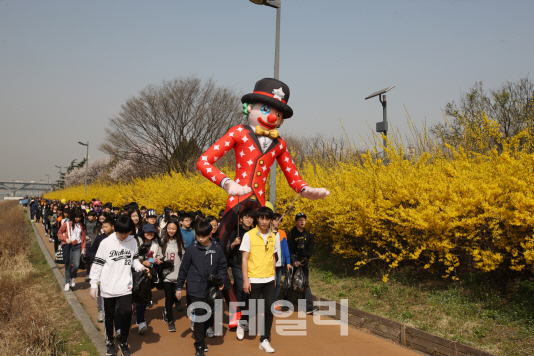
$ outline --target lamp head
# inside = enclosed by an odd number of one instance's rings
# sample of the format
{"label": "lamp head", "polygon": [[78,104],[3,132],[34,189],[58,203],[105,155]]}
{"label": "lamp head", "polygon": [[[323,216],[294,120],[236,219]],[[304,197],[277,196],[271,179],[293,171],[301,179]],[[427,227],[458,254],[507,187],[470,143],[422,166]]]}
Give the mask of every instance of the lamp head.
{"label": "lamp head", "polygon": [[281,4],[281,0],[249,0],[253,3],[259,5],[264,5],[276,8],[280,8]]}

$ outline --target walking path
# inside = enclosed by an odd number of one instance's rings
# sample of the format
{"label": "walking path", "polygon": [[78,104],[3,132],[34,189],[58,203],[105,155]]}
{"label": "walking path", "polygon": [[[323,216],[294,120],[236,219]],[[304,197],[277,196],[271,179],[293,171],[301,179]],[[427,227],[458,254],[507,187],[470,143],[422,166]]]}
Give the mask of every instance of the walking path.
{"label": "walking path", "polygon": [[[297,320],[297,312],[286,318],[275,317],[273,324],[271,336],[271,342],[276,354],[287,355],[304,355],[308,356],[339,355],[369,356],[382,355],[414,356],[420,354],[377,337],[349,327],[347,336],[340,336],[340,325],[315,325],[312,315],[306,316],[306,336],[282,336],[277,333],[277,328],[282,327],[280,320]],[[134,314],[132,321],[129,342],[132,353],[142,355],[174,355],[179,354],[194,355],[193,336],[190,327],[190,322],[185,312],[178,313],[174,311],[177,332],[173,333],[167,331],[167,326],[162,319],[162,311],[164,307],[164,291],[153,290],[153,296],[154,306],[146,311],[146,318],[148,325],[148,331],[143,335],[139,335]],[[259,336],[254,337],[246,335],[244,340],[238,341],[233,331],[229,331],[227,327],[228,316],[225,310],[223,337],[206,338],[206,342],[209,348],[208,355],[229,355],[233,356],[250,355],[266,355],[263,351],[259,350]],[[97,315],[96,301],[90,298],[89,293],[90,284],[84,281],[87,271],[79,271],[74,290],[75,295],[104,339],[104,324],[96,321]],[[49,243],[42,224],[34,223],[49,253],[53,258],[54,252],[53,243]],[[58,265],[59,270],[64,277],[64,265]],[[323,316],[323,319],[331,320]]]}

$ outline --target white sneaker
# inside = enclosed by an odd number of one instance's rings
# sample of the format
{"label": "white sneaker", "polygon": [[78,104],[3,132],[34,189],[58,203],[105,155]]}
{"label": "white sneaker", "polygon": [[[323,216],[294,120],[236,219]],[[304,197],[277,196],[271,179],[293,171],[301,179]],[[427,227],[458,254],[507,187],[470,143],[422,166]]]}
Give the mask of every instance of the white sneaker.
{"label": "white sneaker", "polygon": [[146,322],[143,322],[139,324],[138,333],[139,334],[143,334],[145,333],[147,329],[147,325]]}
{"label": "white sneaker", "polygon": [[269,341],[266,338],[264,341],[260,343],[259,348],[261,350],[263,350],[268,353],[274,353],[275,351],[270,345]]}
{"label": "white sneaker", "polygon": [[73,288],[75,287],[76,283],[74,278],[73,277],[70,281],[70,287]]}
{"label": "white sneaker", "polygon": [[209,327],[206,331],[206,335],[211,338],[214,338],[215,337],[215,333],[212,327]]}
{"label": "white sneaker", "polygon": [[69,291],[70,290],[70,286],[68,282],[66,285],[65,283],[64,290],[65,291]]}
{"label": "white sneaker", "polygon": [[245,332],[245,326],[239,324],[236,329],[236,336],[238,340],[243,340]]}

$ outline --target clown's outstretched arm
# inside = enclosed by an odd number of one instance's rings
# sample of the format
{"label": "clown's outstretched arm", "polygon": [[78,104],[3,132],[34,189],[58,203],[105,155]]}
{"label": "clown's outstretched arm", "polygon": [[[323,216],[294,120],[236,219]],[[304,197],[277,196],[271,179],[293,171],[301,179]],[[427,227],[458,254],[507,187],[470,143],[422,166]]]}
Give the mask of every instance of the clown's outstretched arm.
{"label": "clown's outstretched arm", "polygon": [[229,195],[238,196],[246,195],[251,192],[251,188],[242,186],[226,176],[225,174],[216,168],[213,164],[234,147],[236,143],[233,137],[233,128],[217,141],[207,150],[201,155],[197,163],[197,168],[202,175],[214,183],[222,187]]}
{"label": "clown's outstretched arm", "polygon": [[303,197],[313,200],[322,199],[331,194],[326,188],[315,188],[309,187],[305,181],[301,177],[294,163],[290,154],[287,150],[285,141],[282,141],[281,147],[283,152],[276,158],[289,184],[294,191],[298,193],[301,193]]}

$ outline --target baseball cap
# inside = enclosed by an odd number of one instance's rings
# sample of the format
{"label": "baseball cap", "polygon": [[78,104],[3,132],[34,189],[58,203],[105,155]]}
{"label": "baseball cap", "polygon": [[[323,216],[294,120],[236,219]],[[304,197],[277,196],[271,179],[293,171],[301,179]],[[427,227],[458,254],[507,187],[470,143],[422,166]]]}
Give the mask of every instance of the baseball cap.
{"label": "baseball cap", "polygon": [[152,224],[146,224],[142,226],[144,227],[143,228],[142,231],[145,232],[153,232],[155,233],[156,231],[155,226]]}
{"label": "baseball cap", "polygon": [[307,217],[305,213],[299,212],[301,213],[297,213],[295,217],[295,221],[296,220],[302,217],[306,219],[307,219]]}
{"label": "baseball cap", "polygon": [[148,211],[147,209],[146,215],[147,217],[156,216],[157,216],[157,214],[155,210],[153,209],[149,209]]}

